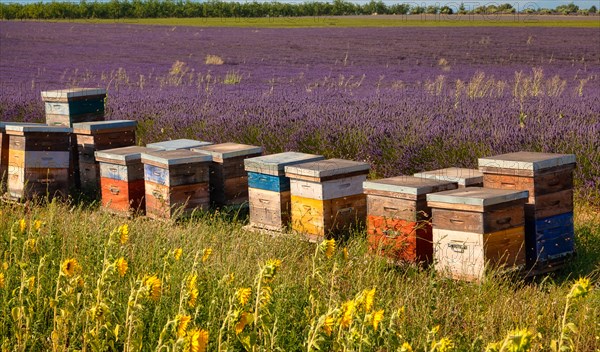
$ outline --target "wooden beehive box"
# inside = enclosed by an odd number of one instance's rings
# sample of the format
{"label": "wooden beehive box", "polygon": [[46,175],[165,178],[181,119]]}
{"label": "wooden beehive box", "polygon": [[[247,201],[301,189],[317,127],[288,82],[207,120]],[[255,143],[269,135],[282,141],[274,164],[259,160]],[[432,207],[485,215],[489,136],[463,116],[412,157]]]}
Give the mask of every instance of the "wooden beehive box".
{"label": "wooden beehive box", "polygon": [[[532,273],[544,272],[559,269],[574,252],[574,232],[572,226],[563,226],[563,219],[570,216],[573,211],[573,173],[577,162],[574,154],[561,154],[526,152],[517,152],[479,159],[479,168],[484,174],[484,187],[518,190],[527,190],[529,194],[528,202],[525,206],[526,228],[527,262]],[[556,234],[558,230],[548,231],[543,229],[549,226],[562,231],[562,238]],[[555,247],[550,250],[548,245]],[[548,256],[549,251],[554,254]]]}
{"label": "wooden beehive box", "polygon": [[433,260],[432,227],[430,221],[431,210],[427,205],[426,196],[430,193],[456,189],[458,183],[448,181],[408,176],[399,176],[390,178],[363,182],[364,192],[367,196],[367,232],[370,249],[395,261],[423,262],[428,263]]}
{"label": "wooden beehive box", "polygon": [[524,206],[529,192],[473,187],[427,194],[427,202],[432,211],[433,236],[435,269],[455,278],[477,281],[483,279],[486,267],[505,270],[521,270],[525,264],[525,226]]}
{"label": "wooden beehive box", "polygon": [[325,159],[322,156],[295,152],[285,152],[276,154],[245,159],[244,161],[245,169],[248,173],[249,213],[249,221],[251,226],[268,230],[279,231],[289,224],[290,217],[290,205],[291,199],[289,178],[285,176],[285,166]]}
{"label": "wooden beehive box", "polygon": [[99,190],[100,184],[100,175],[99,164],[95,159],[95,152],[98,151],[136,145],[135,131],[138,122],[129,120],[114,120],[110,121],[100,121],[77,123],[73,123],[73,131],[76,141],[76,151],[71,151],[77,153],[78,171],[81,189],[90,193],[95,193]]}
{"label": "wooden beehive box", "polygon": [[209,182],[210,165],[212,158],[209,154],[198,153],[182,149],[181,150],[159,151],[149,151],[142,154],[142,161],[144,165],[144,174],[146,193],[146,213],[149,217],[163,219],[170,219],[177,216],[190,214],[197,209],[208,210],[210,205]]}
{"label": "wooden beehive box", "polygon": [[103,209],[119,214],[128,215],[132,212],[145,211],[145,186],[143,165],[141,161],[141,154],[149,150],[148,148],[137,146],[128,146],[119,148],[102,150],[95,152],[95,159],[99,164],[100,178],[101,202]]}
{"label": "wooden beehive box", "polygon": [[42,124],[30,123],[8,122],[0,122],[0,195],[6,193],[8,170],[9,146],[9,135],[6,134],[5,129],[5,125],[40,125]]}
{"label": "wooden beehive box", "polygon": [[363,193],[362,185],[366,178],[370,168],[369,164],[361,162],[339,159],[329,159],[285,167],[286,176],[290,178],[292,229],[305,235],[310,241],[318,241],[324,238],[338,235],[349,228],[363,222],[366,216],[366,197]]}
{"label": "wooden beehive box", "polygon": [[39,125],[5,125],[5,131],[9,138],[8,169],[8,191],[10,196],[15,198],[28,199],[46,196],[50,199],[56,196],[66,197],[69,192],[69,177],[70,157],[69,153],[71,129],[67,127]]}
{"label": "wooden beehive box", "polygon": [[68,89],[49,91],[44,91],[40,94],[45,104],[46,120],[46,124],[52,126],[56,125],[61,126],[72,127],[73,123],[96,121],[104,121],[106,90],[99,88],[72,88]]}
{"label": "wooden beehive box", "polygon": [[233,143],[222,143],[191,149],[196,152],[208,154],[212,156],[212,161],[210,169],[210,193],[211,201],[217,206],[226,206],[230,205],[235,206],[242,205],[248,202],[248,176],[245,171],[244,160],[262,155],[262,147]]}
{"label": "wooden beehive box", "polygon": [[450,167],[452,168],[447,168],[429,171],[420,172],[414,174],[415,177],[454,182],[458,184],[458,188],[473,187],[483,187],[483,173],[475,169],[462,168]]}
{"label": "wooden beehive box", "polygon": [[188,139],[178,139],[176,140],[172,140],[153,143],[145,145],[149,148],[159,150],[166,150],[164,151],[172,150],[189,149],[210,145],[214,144],[212,142],[200,141]]}

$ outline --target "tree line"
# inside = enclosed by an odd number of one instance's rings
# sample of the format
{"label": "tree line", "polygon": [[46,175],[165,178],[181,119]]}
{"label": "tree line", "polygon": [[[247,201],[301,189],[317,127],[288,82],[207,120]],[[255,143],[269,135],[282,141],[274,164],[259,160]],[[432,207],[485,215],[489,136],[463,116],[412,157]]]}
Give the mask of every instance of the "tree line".
{"label": "tree line", "polygon": [[[461,3],[459,7],[441,6],[421,6],[416,3],[405,3],[387,4],[380,0],[375,0],[362,4],[358,4],[341,0],[330,2],[309,1],[300,3],[264,2],[228,2],[217,0],[210,0],[202,2],[187,0],[114,0],[104,2],[82,0],[78,2],[70,2],[4,3],[0,3],[0,19],[109,19],[132,18],[182,18],[205,17],[283,17],[306,16],[326,16],[392,14],[402,15],[411,14],[491,14],[514,13],[518,11],[509,4],[481,6],[470,9]],[[566,5],[562,5],[553,10],[528,8],[520,11],[528,13],[584,14],[597,13],[596,6],[583,10],[573,3]]]}

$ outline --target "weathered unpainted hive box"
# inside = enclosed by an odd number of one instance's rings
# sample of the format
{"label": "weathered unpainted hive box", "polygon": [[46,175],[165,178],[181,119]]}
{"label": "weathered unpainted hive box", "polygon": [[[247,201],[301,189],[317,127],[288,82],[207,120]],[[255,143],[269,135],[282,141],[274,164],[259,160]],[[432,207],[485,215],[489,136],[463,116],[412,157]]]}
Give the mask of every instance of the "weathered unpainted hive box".
{"label": "weathered unpainted hive box", "polygon": [[189,215],[197,209],[208,210],[210,205],[209,182],[209,172],[212,159],[210,155],[193,152],[189,150],[182,149],[180,150],[158,151],[148,151],[142,154],[142,161],[144,165],[144,172],[146,200],[146,213],[150,218],[169,219],[176,217]]}
{"label": "weathered unpainted hive box", "polygon": [[193,151],[213,156],[210,168],[210,194],[211,200],[216,206],[241,205],[248,202],[248,176],[245,170],[244,159],[262,156],[262,147],[233,143],[223,143],[205,146],[192,149]]}
{"label": "weathered unpainted hive box", "polygon": [[6,125],[40,125],[42,124],[30,123],[8,122],[0,122],[0,194],[4,194],[6,190],[7,184],[8,168],[9,146],[9,137],[6,133],[5,128]]}
{"label": "weathered unpainted hive box", "polygon": [[39,125],[5,125],[5,132],[9,137],[8,170],[8,191],[11,197],[26,199],[48,196],[50,199],[56,196],[66,197],[69,193],[70,139],[71,129],[66,127]]}
{"label": "weathered unpainted hive box", "polygon": [[200,141],[188,139],[175,139],[177,140],[172,140],[153,143],[148,144],[145,146],[152,149],[161,150],[166,150],[164,151],[173,150],[178,150],[185,149],[189,150],[195,148],[214,144],[212,142]]}
{"label": "weathered unpainted hive box", "polygon": [[447,168],[417,173],[414,174],[415,177],[446,181],[458,183],[458,188],[473,187],[483,187],[483,173],[475,169],[462,168],[450,167],[452,168]]}
{"label": "weathered unpainted hive box", "polygon": [[290,186],[290,179],[285,176],[285,166],[287,166],[319,160],[323,160],[324,156],[294,152],[286,152],[276,154],[244,159],[245,169],[248,173],[249,213],[249,217],[250,225],[259,228],[276,231],[280,231],[289,224],[290,218],[290,205],[291,201]]}
{"label": "weathered unpainted hive box", "polygon": [[528,192],[474,187],[427,194],[427,202],[432,211],[433,240],[435,265],[436,270],[456,278],[473,281],[480,281],[484,276],[486,267],[506,270],[521,270],[525,264],[525,245],[524,241],[525,231],[524,205],[527,200]]}
{"label": "weathered unpainted hive box", "polygon": [[335,236],[364,220],[366,216],[366,196],[363,192],[363,184],[371,167],[366,163],[340,159],[329,159],[284,167],[286,176],[290,178],[292,230],[302,233],[311,241],[319,241],[327,237]]}
{"label": "weathered unpainted hive box", "polygon": [[72,127],[73,123],[96,121],[104,121],[106,90],[99,88],[72,88],[68,89],[41,92],[42,99],[45,104],[46,120],[46,124],[52,126],[56,125],[61,126]]}
{"label": "weathered unpainted hive box", "polygon": [[98,151],[135,145],[136,140],[135,133],[137,122],[130,120],[114,120],[110,121],[100,121],[77,123],[73,123],[73,132],[75,135],[77,150],[72,152],[77,152],[78,170],[79,179],[81,188],[85,191],[92,192],[98,192],[100,185],[100,175],[99,164],[95,158],[95,152]]}
{"label": "weathered unpainted hive box", "polygon": [[529,194],[528,202],[525,207],[526,229],[527,264],[533,274],[555,270],[563,266],[575,251],[573,217],[573,174],[576,164],[575,154],[561,154],[526,152],[517,152],[479,159],[479,168],[484,174],[484,187],[515,190],[527,190]]}
{"label": "weathered unpainted hive box", "polygon": [[408,176],[399,176],[390,178],[363,182],[364,192],[367,196],[367,232],[370,249],[395,261],[423,262],[428,263],[433,260],[432,229],[430,221],[431,211],[427,204],[426,196],[430,193],[456,189],[458,183],[446,181]]}
{"label": "weathered unpainted hive box", "polygon": [[128,146],[119,148],[96,151],[95,156],[96,161],[99,162],[100,178],[100,185],[103,208],[117,214],[128,215],[132,212],[140,211],[144,211],[145,207],[145,191],[144,170],[140,155],[150,149],[138,146]]}

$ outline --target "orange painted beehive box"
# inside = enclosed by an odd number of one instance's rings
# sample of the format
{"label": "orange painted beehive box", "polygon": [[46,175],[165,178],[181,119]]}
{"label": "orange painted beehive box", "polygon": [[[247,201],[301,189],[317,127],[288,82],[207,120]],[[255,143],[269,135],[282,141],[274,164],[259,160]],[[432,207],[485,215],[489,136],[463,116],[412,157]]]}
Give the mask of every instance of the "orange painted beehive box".
{"label": "orange painted beehive box", "polygon": [[426,203],[426,194],[458,188],[457,183],[453,182],[409,176],[399,176],[390,178],[363,182],[364,192],[367,196],[367,233],[370,250],[378,254],[383,255],[395,261],[421,262],[428,263],[432,261],[433,257],[432,230],[430,220],[431,212]]}
{"label": "orange painted beehive box", "polygon": [[146,215],[153,218],[162,219],[169,219],[189,215],[198,210],[208,210],[210,205],[209,182],[209,175],[212,158],[209,154],[198,153],[184,149],[179,150],[159,151],[153,150],[142,153],[142,161],[144,165],[144,170],[146,209]]}
{"label": "orange painted beehive box", "polygon": [[0,122],[0,195],[6,193],[8,170],[9,146],[9,135],[6,134],[5,127],[7,125],[39,125],[41,124],[29,123],[22,123],[4,122]]}
{"label": "orange painted beehive box", "polygon": [[101,201],[102,207],[106,210],[123,215],[128,215],[134,212],[143,212],[145,209],[145,189],[143,165],[141,161],[141,154],[149,149],[137,146],[130,146],[121,148],[109,149],[95,152],[95,159],[99,164],[100,179]]}

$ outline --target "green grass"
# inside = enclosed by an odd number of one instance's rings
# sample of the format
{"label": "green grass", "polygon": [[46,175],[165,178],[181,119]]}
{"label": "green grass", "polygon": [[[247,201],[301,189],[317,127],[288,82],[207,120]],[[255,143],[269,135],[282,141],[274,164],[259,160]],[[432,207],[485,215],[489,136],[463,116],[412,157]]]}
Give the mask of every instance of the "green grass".
{"label": "green grass", "polygon": [[299,17],[257,18],[163,18],[151,19],[147,18],[139,19],[98,19],[66,20],[57,22],[96,23],[102,23],[106,24],[115,23],[153,25],[213,27],[239,27],[280,28],[325,27],[329,28],[342,27],[487,27],[575,27],[600,28],[600,17],[596,16],[577,17],[552,15],[553,16],[517,14],[518,15],[412,15],[354,16],[333,16]]}
{"label": "green grass", "polygon": [[[585,275],[597,283],[600,278],[597,255],[600,251],[600,214],[589,208],[579,207],[576,212],[578,255],[570,266],[560,272],[531,281],[494,274],[481,284],[453,281],[440,276],[433,271],[409,265],[395,266],[368,254],[363,232],[356,232],[347,243],[337,243],[332,258],[312,244],[295,237],[273,237],[244,231],[235,214],[210,212],[176,223],[153,221],[140,217],[128,220],[107,214],[87,205],[52,203],[48,205],[0,205],[0,250],[4,283],[0,285],[0,341],[3,351],[43,351],[52,349],[54,343],[57,350],[109,350],[111,345],[118,350],[155,350],[161,345],[180,350],[189,345],[190,336],[176,337],[181,315],[192,317],[186,330],[203,329],[209,332],[209,350],[241,350],[254,344],[257,350],[307,351],[306,341],[313,340],[324,350],[391,351],[408,341],[416,351],[430,351],[431,344],[448,337],[455,345],[455,351],[482,351],[488,343],[503,339],[511,329],[526,328],[535,336],[531,351],[547,351],[552,339],[559,338],[566,300],[574,279]],[[596,351],[600,346],[599,335],[600,291],[595,289],[585,298],[572,299],[566,321],[574,324],[578,332],[569,334],[575,351]],[[338,326],[349,301],[359,302],[350,329]],[[162,284],[156,301],[144,283],[149,275],[156,275]],[[71,276],[60,274],[61,263],[70,258],[77,259],[80,268]],[[198,298],[195,305],[190,305],[189,276],[197,275]],[[128,272],[122,277],[115,271],[114,261],[121,256],[128,262]],[[376,288],[373,306],[367,314],[363,291]],[[122,244],[117,228],[126,223],[129,227],[129,240]],[[323,327],[326,316],[333,317],[334,330],[329,337]],[[375,331],[372,325],[373,314],[383,309],[383,319]],[[241,288],[253,288],[247,303],[236,292]],[[244,311],[258,319],[240,325]],[[206,261],[201,260],[209,247],[213,251]],[[266,261],[273,258],[281,260],[280,266]],[[43,222],[39,230],[35,230],[35,219]],[[177,248],[183,249],[179,261],[175,255]],[[430,333],[437,325],[440,329],[436,334]],[[18,222],[25,219],[23,232]],[[235,326],[244,328],[237,335]],[[259,290],[263,297],[256,301]]]}

